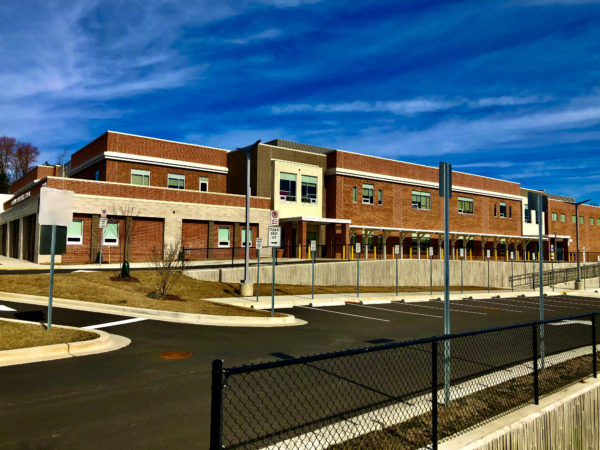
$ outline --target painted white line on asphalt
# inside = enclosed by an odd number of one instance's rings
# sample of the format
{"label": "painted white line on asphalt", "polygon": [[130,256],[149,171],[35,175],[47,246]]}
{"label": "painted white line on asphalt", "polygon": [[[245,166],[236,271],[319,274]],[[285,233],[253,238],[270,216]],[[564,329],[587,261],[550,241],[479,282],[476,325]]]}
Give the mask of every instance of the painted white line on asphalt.
{"label": "painted white line on asphalt", "polygon": [[[544,297],[544,303],[554,304],[553,306],[564,308],[580,309],[584,306],[594,306],[598,303],[585,303],[571,302],[565,301],[555,300],[550,297]],[[579,308],[572,306],[571,307],[563,306],[561,305],[580,305]],[[521,299],[521,301],[528,303],[527,299]],[[537,299],[530,299],[535,303]],[[539,298],[537,300],[539,303]]]}
{"label": "painted white line on asphalt", "polygon": [[[519,307],[527,309],[534,309],[538,310],[539,306],[537,307],[533,306],[533,307],[530,305],[535,305],[535,303],[523,302],[519,302],[513,301],[511,299],[511,304],[517,307]],[[549,308],[545,305],[544,304],[544,309],[548,311],[554,311],[553,309]],[[523,306],[523,303],[527,305],[529,306]],[[503,302],[498,302],[501,303]]]}
{"label": "painted white line on asphalt", "polygon": [[143,318],[131,318],[133,319],[129,319],[118,321],[95,325],[90,325],[82,328],[86,329],[96,329],[109,327],[114,326],[121,325],[138,322],[147,320],[149,319]]}
{"label": "painted white line on asphalt", "polygon": [[315,307],[300,306],[296,306],[297,308],[301,308],[326,312],[337,314],[344,315],[361,318],[387,322],[390,322],[390,320],[383,319],[357,315],[346,313],[336,311],[332,311],[319,308]]}
{"label": "painted white line on asphalt", "polygon": [[524,312],[522,311],[505,308],[503,304],[500,304],[492,302],[487,302],[476,300],[466,299],[461,301],[473,301],[481,304],[496,305],[500,305],[504,307],[500,308],[505,311],[515,312],[520,313]]}
{"label": "painted white line on asphalt", "polygon": [[0,311],[8,311],[6,312],[16,311],[16,310],[11,308],[4,305],[0,305]]}
{"label": "painted white line on asphalt", "polygon": [[[430,306],[420,305],[412,303],[408,304],[395,304],[395,306],[400,306],[400,305],[404,306],[419,307],[423,308],[434,309],[439,311],[443,310],[443,304],[441,308],[440,307]],[[483,315],[487,315],[487,313],[475,312],[471,311],[467,311],[450,308],[450,311],[465,313],[472,314]],[[461,306],[459,305],[454,305],[457,306]]]}
{"label": "painted white line on asphalt", "polygon": [[349,304],[349,305],[359,307],[375,309],[377,310],[384,311],[392,312],[402,314],[416,315],[421,316],[437,318],[443,318],[442,316],[438,316],[420,313],[416,313],[412,312],[395,310],[364,305],[353,304]]}

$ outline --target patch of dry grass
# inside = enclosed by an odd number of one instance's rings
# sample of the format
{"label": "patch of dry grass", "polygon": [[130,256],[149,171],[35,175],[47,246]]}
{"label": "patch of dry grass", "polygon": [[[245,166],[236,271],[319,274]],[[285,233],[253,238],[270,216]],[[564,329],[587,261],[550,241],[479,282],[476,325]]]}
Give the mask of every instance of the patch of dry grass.
{"label": "patch of dry grass", "polygon": [[98,334],[80,330],[68,329],[53,327],[48,331],[43,324],[35,323],[15,322],[0,319],[0,351],[48,345],[74,342],[90,340],[97,338]]}

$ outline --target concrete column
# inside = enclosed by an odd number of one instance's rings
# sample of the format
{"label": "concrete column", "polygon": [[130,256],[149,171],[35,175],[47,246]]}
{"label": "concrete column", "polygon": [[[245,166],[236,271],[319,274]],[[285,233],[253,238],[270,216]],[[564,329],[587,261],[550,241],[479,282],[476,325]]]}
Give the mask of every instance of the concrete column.
{"label": "concrete column", "polygon": [[[236,256],[244,258],[245,256],[245,252],[244,254],[245,246],[242,250],[241,237],[241,225],[243,224],[238,223],[234,223],[232,241],[231,239],[232,245],[232,253],[234,260],[236,255],[236,247],[240,247],[239,254]],[[245,228],[245,222],[244,225],[244,230]],[[250,252],[250,247],[249,250]]]}
{"label": "concrete column", "polygon": [[325,240],[324,242],[326,246],[326,258],[336,258],[338,249],[336,239],[336,224],[325,224]]}
{"label": "concrete column", "polygon": [[209,259],[213,257],[214,239],[214,232],[215,228],[214,225],[214,221],[209,221],[207,227],[207,244],[206,242],[207,250],[207,259]]}
{"label": "concrete column", "polygon": [[164,224],[164,240],[163,238],[164,245],[163,252],[167,247],[180,245],[181,241],[182,231],[182,217],[178,215],[174,215],[165,217]]}
{"label": "concrete column", "polygon": [[297,236],[297,244],[299,244],[299,251],[298,258],[302,258],[303,256],[303,249],[306,242],[307,225],[304,221],[299,221],[298,223]]}
{"label": "concrete column", "polygon": [[91,216],[90,247],[90,262],[92,263],[96,262],[96,258],[99,252],[99,241],[100,237],[99,226],[99,220],[100,216],[96,214]]}
{"label": "concrete column", "polygon": [[23,246],[25,242],[24,235],[24,218],[22,217],[18,219],[19,221],[19,228],[18,249],[18,258],[20,259],[24,259],[24,251]]}

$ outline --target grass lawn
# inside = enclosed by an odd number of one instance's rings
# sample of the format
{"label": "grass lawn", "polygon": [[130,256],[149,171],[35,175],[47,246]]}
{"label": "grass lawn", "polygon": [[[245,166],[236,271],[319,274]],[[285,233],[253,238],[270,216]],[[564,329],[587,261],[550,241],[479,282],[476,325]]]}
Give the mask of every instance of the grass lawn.
{"label": "grass lawn", "polygon": [[75,342],[89,340],[97,338],[98,334],[85,331],[52,327],[50,331],[46,330],[44,325],[37,323],[28,323],[14,322],[0,319],[0,351],[48,345],[54,344]]}
{"label": "grass lawn", "polygon": [[[130,272],[139,282],[112,281],[118,276],[118,272],[84,272],[65,274],[55,274],[54,297],[145,308],[203,314],[212,314],[238,316],[258,316],[269,315],[269,312],[213,303],[204,299],[210,298],[239,297],[237,283],[223,283],[202,281],[183,276],[171,291],[179,300],[156,299],[147,296],[154,291],[155,271],[142,270]],[[49,274],[24,274],[20,275],[4,274],[0,276],[0,291],[47,296]],[[276,285],[276,295],[298,295],[311,293],[311,286],[283,285]],[[340,293],[356,293],[356,286],[315,286],[315,294]],[[395,292],[395,287],[360,287],[361,292]],[[271,295],[271,283],[260,284],[260,295]],[[424,292],[430,289],[421,287],[400,287],[401,291]]]}

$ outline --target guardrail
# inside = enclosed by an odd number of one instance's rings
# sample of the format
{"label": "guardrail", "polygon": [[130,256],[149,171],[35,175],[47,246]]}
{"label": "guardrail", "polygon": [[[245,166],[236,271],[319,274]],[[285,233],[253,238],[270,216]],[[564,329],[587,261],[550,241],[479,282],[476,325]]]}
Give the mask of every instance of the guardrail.
{"label": "guardrail", "polygon": [[[568,267],[570,268],[557,269],[543,272],[543,284],[550,286],[577,280],[577,267]],[[539,272],[535,272],[512,276],[509,277],[509,281],[515,285],[513,286],[531,286],[532,290],[539,286]],[[600,264],[581,264],[581,280],[599,277],[600,275]]]}

